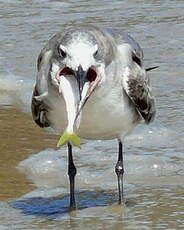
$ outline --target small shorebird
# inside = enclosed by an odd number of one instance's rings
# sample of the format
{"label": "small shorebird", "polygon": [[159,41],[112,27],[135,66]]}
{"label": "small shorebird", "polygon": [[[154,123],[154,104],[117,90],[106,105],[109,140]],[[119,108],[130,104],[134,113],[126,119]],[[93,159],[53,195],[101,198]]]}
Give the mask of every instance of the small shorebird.
{"label": "small shorebird", "polygon": [[102,29],[92,26],[87,26],[83,27],[74,27],[63,30],[50,39],[39,55],[37,65],[38,71],[37,78],[32,100],[32,113],[34,121],[41,127],[52,127],[60,133],[64,133],[57,145],[68,144],[68,172],[70,184],[70,208],[76,208],[74,185],[75,176],[77,171],[73,161],[72,150],[73,145],[80,146],[80,140],[78,136],[85,139],[96,140],[104,140],[117,139],[119,144],[118,159],[115,168],[118,181],[119,203],[123,202],[123,176],[124,172],[123,161],[123,143],[125,136],[129,134],[139,122],[151,123],[155,115],[155,102],[152,93],[149,79],[146,72],[154,68],[145,69],[143,65],[143,53],[138,43],[128,34],[116,29]]}

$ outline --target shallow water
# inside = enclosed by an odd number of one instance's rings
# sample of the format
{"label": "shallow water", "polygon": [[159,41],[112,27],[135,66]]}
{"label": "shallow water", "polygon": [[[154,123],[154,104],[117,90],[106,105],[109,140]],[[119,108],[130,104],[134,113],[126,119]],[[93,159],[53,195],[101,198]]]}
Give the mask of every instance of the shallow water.
{"label": "shallow water", "polygon": [[[184,26],[183,1],[170,0],[162,1],[107,1],[70,1],[42,0],[36,1],[0,0],[0,126],[0,176],[0,229],[114,229],[184,229],[184,200],[183,196],[184,182],[183,156],[184,142],[183,126],[184,102],[182,98],[184,94],[183,61]],[[127,31],[138,41],[144,50],[146,67],[160,65],[159,69],[150,72],[153,87],[157,101],[157,114],[156,121],[150,126],[138,127],[128,138],[125,144],[125,190],[126,204],[122,206],[117,205],[117,188],[114,168],[117,157],[117,148],[116,141],[103,141],[89,142],[83,145],[82,150],[75,149],[74,158],[79,172],[76,179],[78,211],[68,212],[68,185],[66,157],[66,147],[59,150],[54,149],[59,137],[50,131],[43,131],[33,123],[30,114],[30,98],[36,72],[36,59],[39,52],[47,40],[56,32],[67,25],[88,24],[86,23],[102,26],[117,27]]]}

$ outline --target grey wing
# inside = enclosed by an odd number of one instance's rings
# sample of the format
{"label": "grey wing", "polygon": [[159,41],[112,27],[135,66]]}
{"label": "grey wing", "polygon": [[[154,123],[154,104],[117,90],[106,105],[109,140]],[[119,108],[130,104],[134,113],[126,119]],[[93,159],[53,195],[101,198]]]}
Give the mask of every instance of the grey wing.
{"label": "grey wing", "polygon": [[140,62],[143,58],[143,52],[139,44],[127,33],[119,29],[117,29],[107,28],[106,30],[115,40],[118,46],[119,45],[127,43],[131,46],[133,50],[135,55],[137,55],[135,56],[141,60],[139,60]]}
{"label": "grey wing", "polygon": [[33,92],[32,101],[31,107],[33,120],[37,123],[36,124],[43,128],[45,127],[49,127],[50,125],[50,123],[47,117],[48,111],[48,107],[42,100],[38,99],[40,95],[39,94],[37,89],[35,85],[35,87]]}
{"label": "grey wing", "polygon": [[[130,99],[136,108],[137,110],[145,121],[147,123],[151,122],[154,119],[156,111],[155,106],[155,100],[152,94],[149,77],[148,76],[143,66],[143,52],[141,48],[137,42],[130,36],[126,33],[121,32],[119,31],[115,31],[116,42],[117,42],[121,50],[121,45],[127,43],[130,51],[131,52],[128,52],[131,57],[127,57],[130,61],[129,65],[125,68],[124,67],[123,78],[123,88],[127,95]],[[122,50],[123,53],[126,50]]]}
{"label": "grey wing", "polygon": [[48,47],[45,47],[41,52],[38,58],[37,63],[37,68],[38,72],[37,74],[36,85],[33,92],[32,101],[31,107],[33,120],[42,128],[51,126],[50,125],[50,123],[48,119],[48,113],[49,109],[47,104],[45,102],[45,98],[47,97],[48,93],[48,77],[50,68],[50,64],[49,61],[52,54]]}
{"label": "grey wing", "polygon": [[127,95],[135,106],[138,111],[147,124],[148,123],[149,123],[154,119],[156,111],[155,108],[155,100],[152,94],[151,88],[149,84],[149,80],[147,76],[146,75],[145,70],[142,74],[140,73],[136,73],[132,70],[127,68],[127,69],[124,74],[123,78],[123,87]]}

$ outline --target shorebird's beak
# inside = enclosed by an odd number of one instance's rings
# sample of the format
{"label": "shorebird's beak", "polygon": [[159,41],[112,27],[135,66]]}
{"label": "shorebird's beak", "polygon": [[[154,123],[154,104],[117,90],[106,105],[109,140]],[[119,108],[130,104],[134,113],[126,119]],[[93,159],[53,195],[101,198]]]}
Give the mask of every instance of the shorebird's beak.
{"label": "shorebird's beak", "polygon": [[78,111],[80,114],[80,112],[91,95],[92,93],[95,89],[99,83],[101,79],[98,75],[95,69],[96,68],[91,67],[87,69],[89,70],[84,71],[81,65],[80,65],[76,73],[76,77],[78,84],[79,90],[80,102],[78,107]]}
{"label": "shorebird's beak", "polygon": [[78,69],[76,73],[76,77],[78,84],[79,90],[80,100],[82,99],[82,95],[83,89],[85,84],[89,82],[88,78],[87,77],[87,71],[84,71],[81,65],[78,67]]}
{"label": "shorebird's beak", "polygon": [[[75,132],[80,126],[80,124],[82,116],[82,110],[87,101],[99,83],[101,79],[97,74],[95,68],[91,67],[86,71],[83,70],[82,66],[78,66],[77,71],[74,71],[68,67],[66,67],[59,72],[58,75],[60,78],[59,92],[61,93],[62,92],[66,105],[68,124],[64,133],[61,137],[57,145],[58,146],[63,145],[69,141],[74,145],[80,147],[80,140]],[[76,79],[75,84],[70,76],[75,76]],[[78,92],[75,90],[79,90]]]}
{"label": "shorebird's beak", "polygon": [[[91,67],[86,71],[83,70],[82,66],[79,66],[77,71],[76,74],[76,78],[78,83],[79,91],[80,101],[78,105],[76,118],[75,121],[79,120],[80,121],[81,117],[81,112],[84,106],[88,100],[95,89],[98,85],[101,79],[98,75],[95,69],[96,68]],[[80,122],[76,122],[79,123],[81,123]]]}

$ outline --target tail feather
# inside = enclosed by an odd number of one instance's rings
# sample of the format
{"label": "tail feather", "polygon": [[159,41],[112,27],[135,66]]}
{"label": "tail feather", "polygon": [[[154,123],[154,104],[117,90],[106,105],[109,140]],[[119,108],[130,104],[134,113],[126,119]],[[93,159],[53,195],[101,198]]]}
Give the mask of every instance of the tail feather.
{"label": "tail feather", "polygon": [[159,66],[156,66],[152,67],[146,68],[146,72],[150,71],[154,69],[159,68]]}

